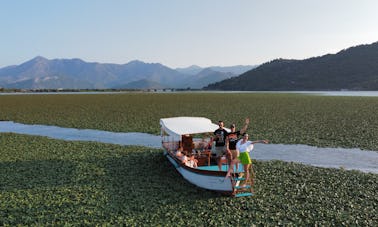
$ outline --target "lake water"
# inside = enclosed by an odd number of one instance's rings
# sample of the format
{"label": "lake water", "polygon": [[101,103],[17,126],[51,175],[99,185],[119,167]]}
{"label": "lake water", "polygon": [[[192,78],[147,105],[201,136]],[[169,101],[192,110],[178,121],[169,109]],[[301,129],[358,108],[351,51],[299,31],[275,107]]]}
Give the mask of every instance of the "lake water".
{"label": "lake water", "polygon": [[[353,149],[335,148],[321,148],[304,145],[264,144],[256,144],[252,154],[252,159],[263,160],[281,160],[289,162],[296,162],[314,166],[336,168],[343,168],[349,170],[356,170],[378,174],[378,152],[362,150],[357,148]],[[112,132],[88,129],[83,129],[65,128],[53,126],[39,125],[30,125],[17,123],[10,121],[0,121],[0,133],[10,132],[15,133],[31,135],[44,136],[52,138],[73,141],[91,141],[123,145],[133,145],[144,146],[154,148],[161,148],[161,140],[160,136],[143,133],[126,133]]]}
{"label": "lake water", "polygon": [[10,93],[4,92],[0,92],[0,95],[49,95],[72,94],[116,94],[139,93],[266,93],[271,94],[269,93],[276,94],[284,93],[297,94],[316,95],[329,96],[350,96],[373,97],[378,97],[378,91],[166,91],[148,92],[138,91],[140,92],[132,91],[123,91],[115,92],[117,91],[111,92],[113,91],[99,92],[94,91],[92,92],[8,92]]}

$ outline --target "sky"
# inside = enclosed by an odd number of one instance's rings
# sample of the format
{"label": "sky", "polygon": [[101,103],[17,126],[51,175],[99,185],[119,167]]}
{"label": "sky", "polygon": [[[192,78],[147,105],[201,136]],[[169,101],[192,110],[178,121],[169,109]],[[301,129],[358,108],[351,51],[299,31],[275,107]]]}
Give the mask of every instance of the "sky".
{"label": "sky", "polygon": [[293,59],[301,59],[335,53],[348,47],[378,42],[378,1],[372,0],[163,0],[0,0],[0,67],[20,64],[37,56],[42,56],[49,59],[64,59],[79,58],[88,62],[124,64],[136,59],[148,63],[160,63],[172,68],[196,65],[203,67],[213,66],[258,65],[278,58]]}

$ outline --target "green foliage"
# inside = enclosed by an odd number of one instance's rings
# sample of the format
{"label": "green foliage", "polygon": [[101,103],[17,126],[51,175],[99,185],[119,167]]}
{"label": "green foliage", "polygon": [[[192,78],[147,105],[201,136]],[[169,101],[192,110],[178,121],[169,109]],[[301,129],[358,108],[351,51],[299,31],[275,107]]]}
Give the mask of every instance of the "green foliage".
{"label": "green foliage", "polygon": [[138,147],[127,147],[91,142],[71,142],[7,133],[1,133],[0,141],[0,226],[26,225],[31,226],[94,225],[117,226],[121,225],[132,226],[221,226],[284,225],[295,226],[299,225],[378,226],[378,175],[344,170],[310,167],[298,164],[275,161],[267,162],[254,162],[257,176],[255,197],[233,198],[197,188],[184,180],[162,154],[161,150]]}
{"label": "green foliage", "polygon": [[357,90],[378,90],[378,42],[368,45],[362,45],[343,50],[336,54],[330,54],[319,57],[316,57],[303,60],[294,60],[278,59],[264,64],[239,76],[208,85],[205,89],[216,90],[256,91],[281,90],[285,91],[292,90],[303,91],[316,90],[338,90],[342,89]]}
{"label": "green foliage", "polygon": [[236,94],[206,93],[125,93],[127,94],[59,95],[28,95],[0,96],[0,120],[11,120],[17,122],[32,124],[45,124],[65,127],[97,129],[111,131],[160,133],[159,119],[164,117],[183,116],[200,116],[207,117],[215,122],[220,119],[224,120],[227,126],[232,123],[236,123],[239,128],[243,125],[245,117],[251,117],[251,122],[248,132],[252,135],[252,139],[269,139],[273,143],[296,144],[306,144],[318,146],[339,147],[355,147],[372,150],[378,150],[378,119],[376,115],[378,111],[378,97],[334,97],[288,94],[268,94],[260,93],[256,94],[240,93]]}

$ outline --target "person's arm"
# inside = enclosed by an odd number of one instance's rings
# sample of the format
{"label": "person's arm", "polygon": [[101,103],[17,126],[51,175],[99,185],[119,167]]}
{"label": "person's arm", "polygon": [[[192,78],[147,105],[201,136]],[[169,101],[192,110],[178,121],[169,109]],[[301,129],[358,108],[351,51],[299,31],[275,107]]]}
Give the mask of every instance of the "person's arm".
{"label": "person's arm", "polygon": [[246,131],[250,121],[249,118],[246,118],[245,120],[245,124],[243,128],[240,130],[240,134],[244,134]]}
{"label": "person's arm", "polygon": [[268,144],[269,142],[269,140],[255,140],[257,141],[252,141],[253,144],[257,143],[261,143]]}

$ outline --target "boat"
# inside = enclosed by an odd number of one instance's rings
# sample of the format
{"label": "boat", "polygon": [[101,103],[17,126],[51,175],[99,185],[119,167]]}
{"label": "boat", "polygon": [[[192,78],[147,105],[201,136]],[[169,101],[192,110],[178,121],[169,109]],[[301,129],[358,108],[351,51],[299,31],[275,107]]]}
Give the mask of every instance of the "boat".
{"label": "boat", "polygon": [[[253,195],[252,182],[244,182],[242,164],[239,165],[239,169],[235,171],[228,177],[226,177],[229,166],[225,158],[222,156],[222,167],[221,171],[215,161],[214,155],[211,151],[212,142],[211,137],[213,133],[219,126],[211,122],[211,120],[203,117],[173,117],[169,118],[164,118],[160,119],[162,143],[164,154],[177,171],[181,174],[183,178],[200,188],[210,190],[237,197],[248,196]],[[196,160],[196,164],[187,160],[192,160]],[[246,186],[240,187],[241,183]]]}

